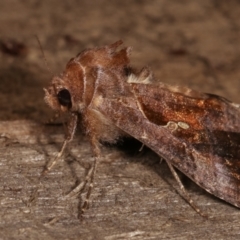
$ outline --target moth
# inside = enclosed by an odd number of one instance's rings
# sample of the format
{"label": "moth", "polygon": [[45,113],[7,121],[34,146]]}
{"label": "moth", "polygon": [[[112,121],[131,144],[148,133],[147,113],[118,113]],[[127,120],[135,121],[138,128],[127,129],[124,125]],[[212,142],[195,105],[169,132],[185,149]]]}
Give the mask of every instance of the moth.
{"label": "moth", "polygon": [[[134,69],[130,64],[129,56],[131,51],[130,47],[118,49],[123,41],[118,41],[110,45],[84,50],[67,63],[65,71],[59,76],[53,77],[51,84],[45,91],[45,101],[53,109],[58,112],[69,112],[69,119],[67,127],[67,135],[61,150],[56,158],[47,168],[49,170],[61,156],[68,142],[72,140],[78,121],[83,126],[91,144],[95,158],[91,172],[88,178],[90,185],[87,195],[89,198],[98,160],[101,155],[101,142],[116,143],[120,138],[131,136],[150,148],[166,161],[189,203],[196,211],[200,212],[186,192],[175,170],[179,170],[208,192],[240,208],[240,105],[229,101],[217,95],[201,93],[190,89],[177,86],[170,86],[156,80],[150,70],[146,66],[139,71]],[[87,199],[82,210],[88,206]]]}

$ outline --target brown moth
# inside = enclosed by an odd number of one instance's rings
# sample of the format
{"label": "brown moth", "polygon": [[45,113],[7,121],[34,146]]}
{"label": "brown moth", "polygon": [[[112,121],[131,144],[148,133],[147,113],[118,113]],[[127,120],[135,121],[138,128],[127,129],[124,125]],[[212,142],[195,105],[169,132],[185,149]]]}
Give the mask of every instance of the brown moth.
{"label": "brown moth", "polygon": [[[95,162],[88,179],[92,186],[97,160],[100,155],[100,141],[114,143],[123,136],[130,136],[138,140],[158,154],[161,158],[165,159],[189,203],[196,211],[200,212],[186,193],[174,169],[178,169],[206,191],[240,208],[240,105],[231,102],[222,97],[211,94],[200,93],[187,88],[166,85],[154,79],[151,72],[148,68],[144,68],[140,71],[135,71],[130,65],[129,59],[130,47],[117,50],[123,41],[119,41],[113,44],[103,47],[84,50],[69,61],[64,72],[58,77],[53,77],[50,87],[45,90],[45,100],[52,109],[59,112],[69,112],[70,116],[68,124],[68,134],[61,150],[57,157],[47,169],[51,168],[62,154],[66,145],[73,137],[80,114],[82,123],[91,143],[95,157]],[[91,190],[89,186],[87,199],[90,195]],[[88,206],[86,201],[82,210]]]}

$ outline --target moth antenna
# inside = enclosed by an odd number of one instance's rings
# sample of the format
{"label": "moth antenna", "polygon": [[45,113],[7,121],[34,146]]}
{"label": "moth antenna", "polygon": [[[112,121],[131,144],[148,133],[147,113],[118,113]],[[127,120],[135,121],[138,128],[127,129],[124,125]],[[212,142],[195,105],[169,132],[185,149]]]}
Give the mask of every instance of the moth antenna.
{"label": "moth antenna", "polygon": [[36,38],[40,48],[42,56],[44,60],[45,65],[47,69],[52,76],[54,76],[54,75],[50,68],[49,67],[47,60],[44,53],[43,48],[39,39],[37,35],[35,35]]}

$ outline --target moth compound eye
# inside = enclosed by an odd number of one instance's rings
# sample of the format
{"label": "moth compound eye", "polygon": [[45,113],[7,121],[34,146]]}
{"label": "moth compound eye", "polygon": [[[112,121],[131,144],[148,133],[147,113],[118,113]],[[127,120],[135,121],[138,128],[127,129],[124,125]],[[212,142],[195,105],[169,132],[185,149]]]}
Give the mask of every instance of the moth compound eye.
{"label": "moth compound eye", "polygon": [[59,91],[57,95],[58,100],[60,104],[61,105],[66,107],[71,108],[72,105],[71,100],[71,96],[68,90],[67,89],[63,89]]}

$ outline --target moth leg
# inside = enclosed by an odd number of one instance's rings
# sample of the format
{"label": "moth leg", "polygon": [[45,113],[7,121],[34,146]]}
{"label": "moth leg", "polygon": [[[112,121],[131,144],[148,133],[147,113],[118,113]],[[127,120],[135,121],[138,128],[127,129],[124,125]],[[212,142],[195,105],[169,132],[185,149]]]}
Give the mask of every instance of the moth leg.
{"label": "moth leg", "polygon": [[171,171],[171,172],[176,180],[180,187],[181,193],[182,191],[182,196],[189,204],[199,215],[203,217],[207,217],[207,215],[202,212],[198,207],[199,206],[196,206],[194,202],[190,196],[187,192],[178,175],[173,166],[167,161],[166,161]]}
{"label": "moth leg", "polygon": [[49,162],[45,168],[42,173],[42,175],[46,174],[49,170],[51,170],[53,166],[57,163],[63,154],[65,149],[67,145],[73,138],[77,125],[78,117],[77,113],[72,113],[68,122],[67,127],[67,132],[66,137],[62,145],[61,149],[57,155],[54,159],[54,160]]}
{"label": "moth leg", "polygon": [[99,142],[94,134],[91,138],[91,142],[94,155],[94,161],[92,166],[87,177],[88,177],[87,181],[89,182],[88,188],[87,190],[86,197],[82,206],[81,209],[79,216],[81,218],[85,211],[88,209],[89,205],[89,201],[94,184],[94,179],[96,172],[98,162],[100,155],[100,151]]}
{"label": "moth leg", "polygon": [[97,167],[98,159],[99,158],[95,157],[91,173],[91,175],[89,175],[90,179],[89,180],[89,184],[88,189],[85,200],[81,208],[80,217],[81,217],[88,208],[89,206],[89,201],[91,194],[94,184],[94,179]]}
{"label": "moth leg", "polygon": [[137,151],[141,152],[143,149],[145,145],[146,144],[142,144],[139,150]]}
{"label": "moth leg", "polygon": [[86,186],[88,183],[88,188],[87,190],[86,197],[82,206],[80,210],[79,217],[80,218],[81,218],[85,211],[88,209],[89,205],[89,201],[93,187],[94,183],[94,179],[97,167],[98,160],[100,155],[100,150],[98,141],[94,139],[93,138],[91,142],[92,142],[94,155],[95,155],[93,164],[85,178],[86,179],[82,182],[76,187],[68,194],[64,197],[71,197],[80,193]]}
{"label": "moth leg", "polygon": [[54,159],[54,160],[49,162],[45,168],[43,170],[38,180],[39,180],[39,182],[38,186],[31,195],[29,199],[28,204],[29,205],[35,200],[40,186],[40,181],[43,176],[50,170],[52,169],[52,168],[57,162],[61,157],[69,141],[70,142],[72,140],[76,129],[78,119],[78,115],[76,113],[72,113],[69,120],[67,128],[67,134],[60,151]]}
{"label": "moth leg", "polygon": [[81,218],[85,211],[88,209],[89,205],[89,201],[92,190],[93,189],[94,177],[95,176],[98,159],[97,156],[96,158],[95,156],[93,165],[88,172],[87,176],[86,176],[84,181],[82,182],[76,187],[68,194],[63,198],[66,198],[71,197],[80,193],[86,186],[89,183],[86,195],[86,197],[82,206],[80,210],[79,217],[80,218]]}
{"label": "moth leg", "polygon": [[91,167],[86,176],[84,181],[83,181],[69,193],[63,197],[66,198],[70,197],[70,198],[80,193],[85,187],[90,180],[93,173],[93,167]]}

